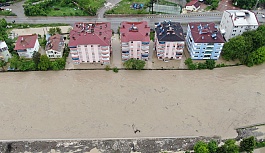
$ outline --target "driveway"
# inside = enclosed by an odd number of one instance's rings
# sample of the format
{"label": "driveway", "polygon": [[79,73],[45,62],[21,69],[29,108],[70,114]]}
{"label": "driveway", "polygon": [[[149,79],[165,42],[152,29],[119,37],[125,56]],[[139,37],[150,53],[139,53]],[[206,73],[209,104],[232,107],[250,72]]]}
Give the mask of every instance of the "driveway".
{"label": "driveway", "polygon": [[221,0],[219,3],[217,10],[221,12],[225,11],[226,10],[239,10],[240,8],[233,6],[232,1],[233,0]]}
{"label": "driveway", "polygon": [[100,18],[104,18],[104,15],[106,11],[112,8],[122,0],[106,0],[106,3],[104,4],[105,6],[101,8],[97,11],[97,17]]}
{"label": "driveway", "polygon": [[25,1],[26,0],[21,0],[23,1],[17,2],[7,7],[10,8],[11,8],[13,13],[15,13],[16,14],[18,18],[25,18],[26,17],[24,13],[24,10],[23,5]]}

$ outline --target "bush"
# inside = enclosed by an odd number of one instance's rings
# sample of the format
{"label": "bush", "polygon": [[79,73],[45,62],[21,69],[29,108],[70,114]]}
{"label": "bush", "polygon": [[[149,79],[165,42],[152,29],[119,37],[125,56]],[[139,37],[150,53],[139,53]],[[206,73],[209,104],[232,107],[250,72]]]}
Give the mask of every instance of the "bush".
{"label": "bush", "polygon": [[206,63],[205,61],[206,68],[210,69],[211,70],[215,68],[215,62],[216,64],[215,60],[209,59],[211,60],[206,60]]}
{"label": "bush", "polygon": [[126,61],[125,61],[123,65],[124,65],[126,69],[136,70],[140,70],[144,68],[145,64],[145,61],[140,60],[132,58],[133,59],[130,59]]}
{"label": "bush", "polygon": [[106,65],[105,68],[106,71],[112,70],[111,69],[110,65]]}
{"label": "bush", "polygon": [[204,69],[208,68],[206,67],[208,66],[204,63],[198,63],[197,67],[199,70]]}
{"label": "bush", "polygon": [[246,151],[248,153],[252,153],[256,145],[256,141],[254,137],[252,135],[251,137],[243,139],[240,143],[240,151],[243,151],[241,152]]}
{"label": "bush", "polygon": [[113,72],[118,73],[119,69],[116,67],[114,67],[113,70]]}

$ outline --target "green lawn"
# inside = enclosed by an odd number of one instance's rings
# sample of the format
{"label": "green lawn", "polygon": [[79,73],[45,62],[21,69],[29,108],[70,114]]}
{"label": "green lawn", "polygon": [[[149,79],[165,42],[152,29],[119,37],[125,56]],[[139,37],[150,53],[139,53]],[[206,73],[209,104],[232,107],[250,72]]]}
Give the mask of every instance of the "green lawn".
{"label": "green lawn", "polygon": [[[47,11],[47,16],[84,16],[88,15],[88,13],[83,11],[83,10],[78,9],[77,7],[75,8],[66,7],[54,6],[55,7],[48,10],[50,11]],[[53,8],[57,8],[61,10],[56,10]]]}
{"label": "green lawn", "polygon": [[4,11],[0,11],[0,15],[9,16],[15,16],[17,15],[10,11],[2,10]]}
{"label": "green lawn", "polygon": [[[132,0],[134,1],[128,0],[123,0],[112,9],[106,12],[108,14],[148,14],[148,12],[145,8],[146,8],[146,4],[151,0]],[[145,9],[132,9],[131,6],[134,3],[144,4],[144,8]]]}
{"label": "green lawn", "polygon": [[[148,5],[150,1],[151,0],[122,0],[119,4],[112,9],[106,12],[106,14],[149,14],[149,10]],[[158,4],[163,5],[177,6],[178,4],[166,1],[167,0],[159,0]],[[133,3],[144,4],[144,9],[132,9],[131,6]]]}

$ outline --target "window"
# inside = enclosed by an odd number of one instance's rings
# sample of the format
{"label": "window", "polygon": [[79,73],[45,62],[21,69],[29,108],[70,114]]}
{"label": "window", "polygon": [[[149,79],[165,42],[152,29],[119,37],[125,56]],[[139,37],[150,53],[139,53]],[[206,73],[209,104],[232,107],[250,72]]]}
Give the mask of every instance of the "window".
{"label": "window", "polygon": [[233,32],[236,32],[236,30],[233,30]]}
{"label": "window", "polygon": [[87,45],[84,45],[84,47],[87,47]]}
{"label": "window", "polygon": [[195,54],[198,54],[200,52],[195,52]]}
{"label": "window", "polygon": [[197,57],[199,56],[195,56],[193,57]]}
{"label": "window", "polygon": [[220,52],[214,52],[218,54]]}
{"label": "window", "polygon": [[90,46],[93,47],[93,45]]}
{"label": "window", "polygon": [[238,26],[234,26],[234,28],[238,28]]}
{"label": "window", "polygon": [[200,47],[195,48],[198,49],[200,49]]}
{"label": "window", "polygon": [[235,36],[235,34],[232,34],[232,36]]}
{"label": "window", "polygon": [[240,32],[241,34],[241,29]]}

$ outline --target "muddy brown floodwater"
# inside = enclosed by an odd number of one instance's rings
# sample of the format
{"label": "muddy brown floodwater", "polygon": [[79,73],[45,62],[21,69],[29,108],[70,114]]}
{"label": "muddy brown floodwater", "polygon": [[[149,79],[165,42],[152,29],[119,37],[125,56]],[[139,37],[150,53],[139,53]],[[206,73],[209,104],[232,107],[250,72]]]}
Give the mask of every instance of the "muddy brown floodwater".
{"label": "muddy brown floodwater", "polygon": [[[120,71],[116,73],[104,71],[83,71],[29,72],[1,73],[0,85],[1,89],[0,112],[1,121],[0,124],[0,139],[4,140],[27,139],[75,139],[98,138],[126,138],[149,137],[170,137],[193,136],[212,136],[217,135],[223,138],[229,138],[236,137],[236,132],[234,128],[247,125],[265,122],[265,65],[248,68],[243,66],[239,67],[233,67],[210,70],[190,71]],[[141,132],[134,133],[137,128]]]}

